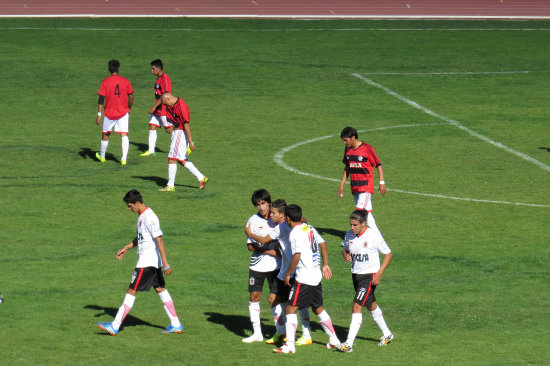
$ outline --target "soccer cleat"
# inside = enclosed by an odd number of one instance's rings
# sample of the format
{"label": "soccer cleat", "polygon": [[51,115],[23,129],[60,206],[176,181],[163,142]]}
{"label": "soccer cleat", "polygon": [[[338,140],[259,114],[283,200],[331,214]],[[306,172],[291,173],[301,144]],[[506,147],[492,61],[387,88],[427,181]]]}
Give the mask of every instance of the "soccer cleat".
{"label": "soccer cleat", "polygon": [[387,336],[382,336],[380,339],[380,343],[379,341],[378,346],[385,346],[390,343],[393,339],[394,337],[392,333],[391,333]]}
{"label": "soccer cleat", "polygon": [[102,163],[104,163],[106,161],[105,157],[101,157],[99,153],[100,152],[96,152],[96,156],[95,154],[97,160]]}
{"label": "soccer cleat", "polygon": [[186,152],[187,156],[189,156],[192,152],[192,151],[188,145]]}
{"label": "soccer cleat", "polygon": [[156,152],[153,152],[147,151],[139,155],[141,157],[156,156]]}
{"label": "soccer cleat", "polygon": [[127,164],[126,160],[122,160],[120,162],[122,166],[123,164],[123,166],[127,165]]}
{"label": "soccer cleat", "polygon": [[301,336],[295,343],[296,346],[301,346],[310,345],[313,343],[311,337],[307,337]]}
{"label": "soccer cleat", "polygon": [[346,342],[344,342],[337,346],[337,349],[341,352],[352,352],[352,345],[350,345]]}
{"label": "soccer cleat", "polygon": [[112,336],[116,336],[118,334],[119,330],[115,330],[113,326],[112,327],[112,322],[101,323],[99,322],[98,321],[97,325],[100,329],[106,332]]}
{"label": "soccer cleat", "polygon": [[263,342],[263,335],[261,334],[254,334],[246,338],[242,339],[242,342],[247,343],[259,342]]}
{"label": "soccer cleat", "polygon": [[272,350],[273,353],[284,354],[290,354],[295,353],[295,349],[288,346],[287,344],[283,345],[283,346]]}
{"label": "soccer cleat", "polygon": [[175,187],[169,186],[168,185],[164,187],[160,189],[159,188],[159,192],[173,192],[175,191]]}
{"label": "soccer cleat", "polygon": [[329,342],[330,343],[328,343],[322,347],[326,348],[324,349],[331,349],[333,350],[338,348],[340,346],[337,344],[333,344]]}
{"label": "soccer cleat", "polygon": [[200,190],[204,189],[206,184],[209,180],[208,177],[204,176],[202,180],[200,180],[199,184],[199,188]]}
{"label": "soccer cleat", "polygon": [[281,343],[286,341],[286,336],[277,332],[271,339],[266,340],[265,344],[276,344]]}
{"label": "soccer cleat", "polygon": [[171,325],[168,326],[160,333],[165,334],[181,334],[183,331],[183,327],[180,323],[179,327],[175,327]]}

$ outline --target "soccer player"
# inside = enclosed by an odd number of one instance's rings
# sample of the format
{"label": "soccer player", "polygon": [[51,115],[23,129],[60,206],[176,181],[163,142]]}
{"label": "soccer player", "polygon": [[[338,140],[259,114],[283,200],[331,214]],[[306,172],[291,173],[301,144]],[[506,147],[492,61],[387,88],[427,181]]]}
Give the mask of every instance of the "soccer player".
{"label": "soccer player", "polygon": [[[379,232],[367,226],[367,213],[362,210],[355,210],[350,216],[350,230],[346,233],[344,247],[342,252],[345,260],[351,263],[352,280],[356,293],[353,301],[351,321],[346,342],[342,344],[338,350],[351,353],[354,341],[362,323],[362,308],[366,306],[371,313],[373,319],[383,333],[378,346],[384,346],[392,341],[393,335],[387,326],[381,308],[376,304],[375,291],[376,287],[380,282],[383,274],[392,259],[392,252]],[[380,265],[379,253],[383,253],[384,259]]]}
{"label": "soccer player", "polygon": [[163,273],[168,276],[173,272],[166,258],[166,252],[159,220],[155,213],[144,204],[141,194],[136,190],[130,190],[123,199],[129,210],[138,215],[137,224],[137,236],[132,241],[117,252],[116,257],[119,261],[132,248],[137,246],[138,260],[122,305],[119,309],[113,322],[97,323],[98,327],[113,336],[117,335],[123,321],[133,306],[138,291],[147,291],[153,287],[163,303],[166,312],[171,322],[161,333],[183,333],[183,327],[178,318],[171,295],[165,287]]}
{"label": "soccer player", "polygon": [[[323,306],[322,288],[321,281],[323,276],[328,280],[333,276],[328,263],[328,251],[325,243],[315,229],[302,221],[302,211],[299,205],[291,204],[285,209],[286,221],[292,230],[289,237],[292,250],[292,260],[283,280],[289,287],[292,273],[296,271],[294,284],[292,285],[286,310],[286,344],[279,348],[273,349],[273,353],[295,353],[295,335],[297,327],[297,317],[296,312],[301,308],[311,307],[313,311],[319,318],[322,328],[329,337],[327,348],[337,347],[341,346],[336,334],[330,317]],[[321,256],[323,261],[322,270],[321,269]]]}
{"label": "soccer player", "polygon": [[[277,291],[277,283],[276,279],[280,265],[280,261],[277,257],[277,252],[273,249],[262,248],[248,236],[247,243],[248,250],[252,252],[249,269],[249,284],[248,288],[250,296],[249,305],[249,314],[253,329],[253,334],[246,338],[242,339],[243,343],[263,342],[263,335],[261,327],[260,314],[260,301],[264,283],[267,280],[270,290],[268,301],[270,305],[274,319],[280,316],[280,311],[276,313],[277,308],[273,305]],[[252,204],[257,208],[257,213],[250,217],[246,225],[255,234],[261,236],[267,235],[277,224],[269,218],[270,214],[271,197],[268,191],[264,189],[260,189],[253,192],[252,197]]]}
{"label": "soccer player", "polygon": [[[277,242],[277,246],[281,256],[281,264],[279,273],[276,279],[277,283],[277,292],[274,300],[272,304],[272,311],[277,330],[274,336],[270,339],[266,340],[266,344],[275,344],[282,343],[285,337],[286,332],[285,325],[285,312],[286,304],[291,287],[284,284],[284,277],[292,259],[292,253],[289,238],[291,229],[286,222],[285,210],[287,205],[284,200],[279,199],[272,202],[270,210],[270,219],[278,225],[266,236],[259,236],[254,234],[249,226],[245,226],[245,232],[249,238],[254,240],[261,245],[259,250],[267,249],[271,243]],[[294,343],[297,346],[309,345],[313,343],[310,332],[310,318],[308,308],[304,308],[299,310],[302,321],[302,336]],[[295,282],[294,271],[291,275],[291,284]]]}
{"label": "soccer player", "polygon": [[199,171],[192,162],[188,161],[188,147],[191,151],[195,151],[195,146],[191,136],[190,119],[190,113],[187,104],[180,98],[174,96],[169,93],[164,93],[161,97],[161,103],[167,106],[167,111],[174,129],[171,135],[171,144],[168,156],[168,184],[163,188],[158,190],[162,192],[171,192],[175,191],[175,181],[177,170],[177,163],[181,164],[192,174],[196,177],[199,183],[199,189],[203,190],[209,179]]}
{"label": "soccer player", "polygon": [[129,140],[128,136],[129,128],[129,112],[133,103],[133,95],[134,91],[128,79],[118,75],[120,67],[120,62],[114,59],[109,61],[108,66],[111,76],[102,81],[98,94],[98,108],[96,124],[100,124],[103,106],[105,105],[104,117],[102,128],[102,137],[100,147],[100,152],[96,153],[96,159],[103,163],[106,161],[105,156],[109,142],[110,133],[114,129],[115,133],[120,134],[122,142],[122,156],[120,161],[121,165],[126,165],[129,146]]}
{"label": "soccer player", "polygon": [[145,152],[139,155],[145,157],[153,155],[154,157],[156,154],[155,150],[157,138],[157,133],[156,129],[159,127],[164,127],[167,133],[171,134],[173,130],[172,125],[167,119],[167,115],[166,106],[162,104],[160,98],[163,93],[171,93],[171,81],[168,75],[163,70],[163,62],[159,59],[151,61],[151,71],[153,75],[157,77],[154,87],[155,103],[149,110],[150,115],[149,124],[148,151]]}
{"label": "soccer player", "polygon": [[341,138],[346,147],[343,161],[345,168],[338,192],[339,197],[344,197],[343,191],[346,181],[350,176],[351,180],[351,191],[354,197],[356,205],[356,209],[368,211],[367,225],[378,231],[372,212],[372,205],[371,196],[374,192],[374,176],[373,171],[376,167],[379,178],[379,191],[383,196],[386,192],[386,187],[382,165],[372,146],[358,139],[358,133],[353,127],[345,127],[341,133]]}

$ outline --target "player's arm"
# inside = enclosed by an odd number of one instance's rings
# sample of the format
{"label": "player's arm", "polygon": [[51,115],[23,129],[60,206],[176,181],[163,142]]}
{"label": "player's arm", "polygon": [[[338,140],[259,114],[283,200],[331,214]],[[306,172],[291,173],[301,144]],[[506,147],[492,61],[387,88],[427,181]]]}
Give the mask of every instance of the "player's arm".
{"label": "player's arm", "polygon": [[377,168],[378,173],[379,177],[380,184],[379,185],[379,191],[383,196],[386,192],[386,187],[384,179],[384,175],[382,165],[379,165]]}
{"label": "player's arm", "polygon": [[137,236],[134,240],[119,250],[116,255],[116,258],[120,261],[126,252],[132,248],[138,245],[138,241]]}
{"label": "player's arm", "polygon": [[392,259],[392,252],[385,254],[385,255],[379,271],[373,275],[372,285],[377,285],[380,283],[383,273],[389,264]]}
{"label": "player's arm", "polygon": [[149,110],[149,114],[153,114],[157,108],[161,105],[161,102],[160,95],[155,95],[155,103]]}
{"label": "player's arm", "polygon": [[166,252],[165,247],[162,236],[159,236],[155,238],[154,239],[157,244],[157,245],[161,259],[163,273],[168,276],[172,273],[172,270],[169,265],[166,258]]}
{"label": "player's arm", "polygon": [[188,143],[191,150],[191,151],[195,151],[195,146],[192,140],[191,133],[190,124],[187,122],[185,122],[183,127],[185,132],[188,139]]}
{"label": "player's arm", "polygon": [[128,94],[128,108],[131,109],[133,104],[134,98],[133,92],[132,94]]}
{"label": "player's arm", "polygon": [[338,192],[338,196],[341,197],[345,196],[344,195],[343,191],[345,186],[345,184],[349,175],[350,170],[348,165],[346,165],[344,171],[343,175]]}
{"label": "player's arm", "polygon": [[96,120],[96,124],[99,125],[101,120],[101,116],[105,100],[105,96],[99,95],[98,100],[98,108]]}
{"label": "player's arm", "polygon": [[252,232],[250,225],[246,225],[248,226],[245,226],[245,232],[247,236],[258,243],[262,244],[266,244],[271,241],[274,240],[270,235],[262,236],[257,235]]}
{"label": "player's arm", "polygon": [[284,278],[284,282],[287,286],[291,286],[290,283],[290,275],[293,273],[297,266],[300,260],[300,253],[295,253],[292,258],[288,269],[286,273]]}
{"label": "player's arm", "polygon": [[350,253],[344,249],[343,248],[342,253],[343,257],[346,262],[351,262],[352,259]]}
{"label": "player's arm", "polygon": [[332,276],[332,272],[329,266],[328,251],[327,246],[325,242],[321,242],[319,245],[320,250],[323,263],[322,271],[323,275],[327,280],[331,278]]}

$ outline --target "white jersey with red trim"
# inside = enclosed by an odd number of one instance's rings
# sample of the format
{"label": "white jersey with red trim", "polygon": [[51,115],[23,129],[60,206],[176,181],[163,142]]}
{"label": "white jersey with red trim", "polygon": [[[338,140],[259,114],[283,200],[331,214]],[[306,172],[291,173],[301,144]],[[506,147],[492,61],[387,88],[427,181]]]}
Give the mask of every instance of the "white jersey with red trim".
{"label": "white jersey with red trim", "polygon": [[322,281],[321,262],[319,243],[324,242],[324,241],[314,228],[304,223],[295,226],[292,230],[289,237],[293,257],[296,253],[300,253],[300,259],[296,268],[296,282],[312,286],[316,286]]}
{"label": "white jersey with red trim", "polygon": [[[270,255],[252,252],[249,269],[258,272],[270,272],[276,270],[280,267],[280,259]],[[257,214],[255,214],[248,220],[246,225],[250,227],[253,234],[263,237],[268,235],[277,224],[270,219],[266,219]],[[248,237],[247,238],[247,243],[254,243],[255,241]]]}
{"label": "white jersey with red trim", "polygon": [[162,264],[158,247],[154,238],[158,237],[163,235],[158,218],[151,208],[147,208],[139,214],[137,222],[137,228],[138,250],[137,248],[138,258],[136,268],[140,268],[151,267],[160,268]]}
{"label": "white jersey with red trim", "polygon": [[366,274],[377,273],[380,268],[380,261],[379,252],[385,255],[391,253],[391,251],[381,234],[377,231],[367,227],[359,236],[355,235],[351,230],[346,233],[345,236],[344,250],[350,253],[352,258],[351,267],[351,272],[355,274]]}
{"label": "white jersey with red trim", "polygon": [[[269,235],[273,240],[278,240],[280,244],[281,260],[280,270],[278,276],[279,280],[283,280],[289,267],[292,257],[292,251],[289,239],[291,229],[285,221],[274,228]],[[290,277],[294,277],[295,273],[294,270]]]}

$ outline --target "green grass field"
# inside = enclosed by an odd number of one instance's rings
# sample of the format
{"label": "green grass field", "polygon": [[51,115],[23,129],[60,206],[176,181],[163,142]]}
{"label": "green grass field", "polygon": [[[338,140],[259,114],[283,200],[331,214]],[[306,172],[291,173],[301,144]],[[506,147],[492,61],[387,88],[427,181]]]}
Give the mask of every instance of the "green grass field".
{"label": "green grass field", "polygon": [[[182,364],[227,365],[334,364],[517,365],[542,365],[550,363],[549,330],[550,148],[548,22],[207,20],[203,19],[2,19],[0,23],[0,52],[3,66],[0,150],[1,223],[0,290],[6,301],[0,305],[0,361],[11,365]],[[367,312],[352,354],[325,351],[322,346],[328,339],[312,315],[314,344],[293,355],[273,355],[268,344],[243,344],[240,339],[251,334],[247,287],[249,252],[245,249],[244,222],[256,211],[249,201],[253,189],[266,188],[276,197],[301,205],[308,220],[322,233],[329,247],[334,278],[324,282],[325,305],[342,340],[347,333],[353,293],[348,264],[341,259],[339,245],[354,203],[349,193],[341,200],[336,195],[343,167],[339,131],[349,124],[361,131],[360,137],[374,146],[383,163],[388,194],[374,196],[375,218],[395,256],[376,294],[395,339],[387,348],[376,347],[379,331]],[[136,260],[133,252],[118,263],[114,253],[135,236],[135,216],[126,209],[121,197],[135,187],[160,218],[173,275],[166,281],[186,330],[183,335],[163,336],[158,332],[169,323],[159,298],[152,292],[140,294],[118,337],[103,335],[94,323],[112,320],[123,299]],[[211,180],[205,191],[197,190],[195,178],[179,167],[175,193],[156,192],[166,182],[169,135],[159,132],[157,158],[139,158],[147,144],[147,111],[154,101],[149,61],[161,57],[172,80],[174,92],[190,105],[193,135],[198,150],[190,158]],[[128,166],[120,166],[120,137],[112,136],[107,163],[100,164],[92,157],[99,148],[100,128],[95,125],[97,91],[111,57],[121,60],[121,74],[129,78],[136,92],[132,112]],[[275,332],[265,296],[261,299],[264,334]],[[273,157],[287,146],[282,161],[294,170],[284,169]],[[357,74],[382,86],[377,87],[352,74]]]}

